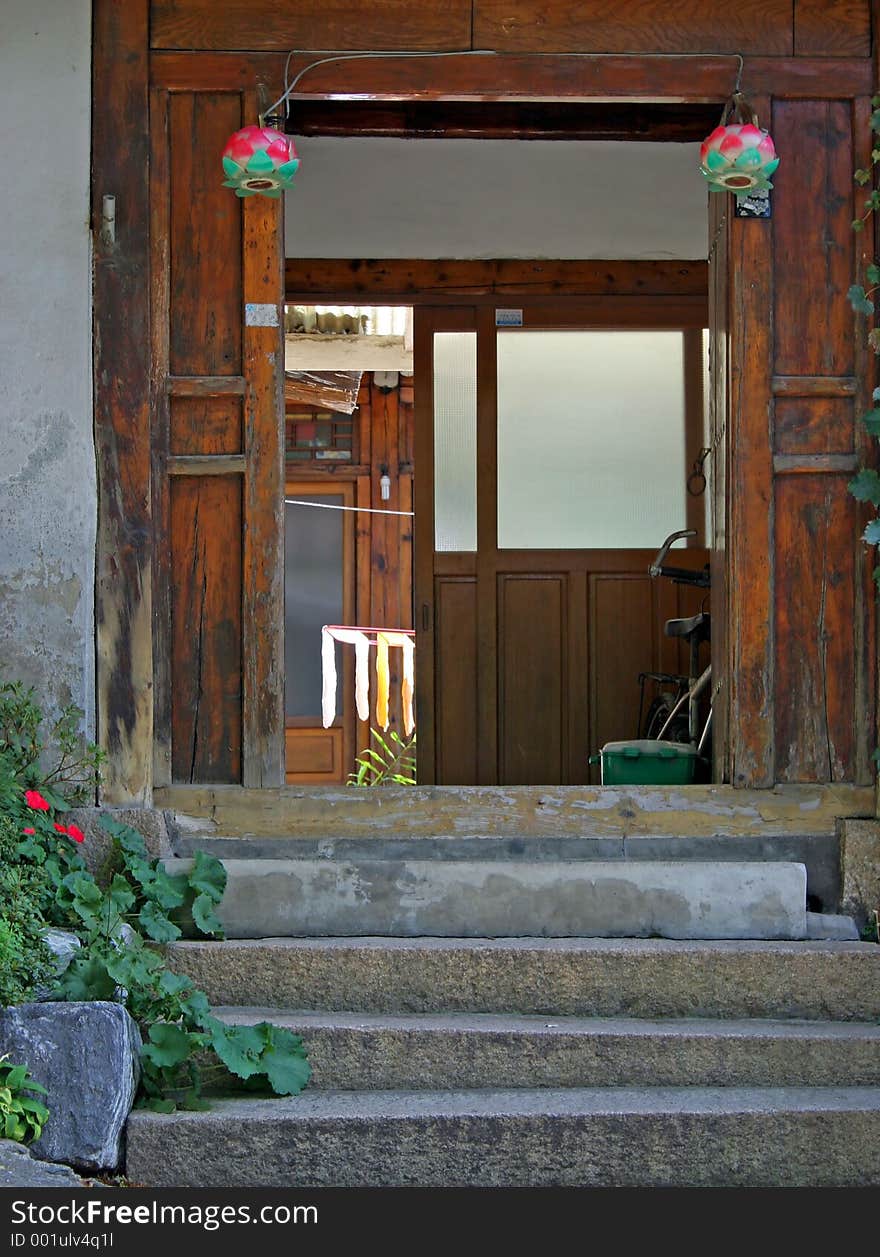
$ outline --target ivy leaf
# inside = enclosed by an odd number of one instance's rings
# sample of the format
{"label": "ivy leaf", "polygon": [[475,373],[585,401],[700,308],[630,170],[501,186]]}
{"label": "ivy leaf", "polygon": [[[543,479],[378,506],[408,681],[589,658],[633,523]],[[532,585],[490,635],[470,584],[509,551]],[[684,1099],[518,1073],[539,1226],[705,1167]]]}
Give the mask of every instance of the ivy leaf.
{"label": "ivy leaf", "polygon": [[880,545],[880,519],[876,519],[869,522],[863,534],[863,540],[869,544]]}
{"label": "ivy leaf", "polygon": [[213,903],[219,903],[223,896],[227,883],[227,873],[221,862],[215,857],[203,851],[198,851],[195,856],[193,866],[188,878],[189,884],[192,888],[208,896]]}
{"label": "ivy leaf", "polygon": [[859,169],[855,171],[854,176],[855,182],[862,186],[868,183],[871,177],[870,171],[863,169]]}
{"label": "ivy leaf", "polygon": [[875,408],[863,416],[862,420],[868,432],[874,436],[880,436],[880,408]]}
{"label": "ivy leaf", "polygon": [[75,958],[58,981],[57,992],[60,999],[72,1001],[112,1001],[116,992],[116,983],[103,960],[96,956]]}
{"label": "ivy leaf", "polygon": [[880,354],[880,328],[873,328],[870,332],[867,338],[868,343],[875,353]]}
{"label": "ivy leaf", "polygon": [[111,817],[107,813],[103,813],[99,819],[99,826],[118,842],[123,852],[147,860],[148,854],[144,840],[141,834],[130,826]]}
{"label": "ivy leaf", "polygon": [[123,876],[117,873],[113,878],[108,891],[108,896],[113,907],[121,917],[132,907],[135,901],[135,896],[127,879]]}
{"label": "ivy leaf", "polygon": [[158,1022],[150,1026],[148,1034],[149,1042],[143,1046],[142,1053],[145,1058],[160,1068],[170,1068],[180,1064],[189,1056],[191,1049],[190,1036],[180,1027],[170,1023]]}
{"label": "ivy leaf", "polygon": [[863,286],[854,284],[848,289],[847,296],[854,311],[862,314],[869,315],[874,313],[874,304],[871,300],[867,298],[865,290]]}
{"label": "ivy leaf", "polygon": [[192,1018],[197,1024],[204,1026],[210,1014],[210,1005],[206,994],[200,990],[194,988],[190,994],[180,1001],[179,1005],[183,1014]]}
{"label": "ivy leaf", "polygon": [[262,1054],[262,1066],[274,1091],[279,1094],[286,1095],[298,1094],[307,1084],[311,1076],[311,1067],[307,1059],[301,1038],[282,1028],[274,1026],[268,1026],[271,1036],[271,1046]]}
{"label": "ivy leaf", "polygon": [[173,941],[181,936],[181,931],[153,902],[147,902],[141,910],[138,917],[138,921],[146,934],[155,941],[161,943]]}
{"label": "ivy leaf", "polygon": [[853,480],[849,482],[848,488],[851,495],[860,501],[866,501],[880,507],[880,475],[872,469],[862,469]]}
{"label": "ivy leaf", "polygon": [[175,996],[189,990],[192,985],[190,979],[183,975],[174,973],[169,970],[163,970],[159,979],[159,987],[162,992],[166,994]]}
{"label": "ivy leaf", "polygon": [[875,263],[870,263],[866,269],[866,276],[869,283],[874,284],[880,283],[880,267]]}
{"label": "ivy leaf", "polygon": [[221,922],[214,911],[215,902],[207,894],[203,893],[197,896],[193,902],[191,910],[193,920],[198,929],[204,934],[221,937],[225,936]]}
{"label": "ivy leaf", "polygon": [[880,108],[875,108],[871,114],[870,123],[871,129],[876,132],[880,132]]}

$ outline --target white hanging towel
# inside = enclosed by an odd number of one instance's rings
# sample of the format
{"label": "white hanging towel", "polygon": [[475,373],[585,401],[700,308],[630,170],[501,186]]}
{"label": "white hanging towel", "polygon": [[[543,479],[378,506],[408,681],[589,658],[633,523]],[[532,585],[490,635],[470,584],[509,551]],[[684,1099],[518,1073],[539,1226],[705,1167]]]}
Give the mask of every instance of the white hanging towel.
{"label": "white hanging towel", "polygon": [[334,641],[355,645],[355,691],[356,707],[359,720],[366,722],[369,718],[369,638],[361,630],[323,626],[322,631],[322,666],[323,676],[322,699],[322,719],[325,729],[332,724],[336,715],[336,689],[337,679]]}

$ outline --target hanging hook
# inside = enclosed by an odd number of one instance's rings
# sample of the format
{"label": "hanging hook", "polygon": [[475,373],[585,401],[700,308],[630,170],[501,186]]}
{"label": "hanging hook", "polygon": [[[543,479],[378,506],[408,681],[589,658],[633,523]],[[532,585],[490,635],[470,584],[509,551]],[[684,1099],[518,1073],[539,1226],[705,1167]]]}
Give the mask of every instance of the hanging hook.
{"label": "hanging hook", "polygon": [[687,478],[686,488],[689,495],[695,497],[703,496],[707,486],[707,478],[703,469],[705,462],[711,451],[711,447],[703,447],[693,465],[692,469]]}

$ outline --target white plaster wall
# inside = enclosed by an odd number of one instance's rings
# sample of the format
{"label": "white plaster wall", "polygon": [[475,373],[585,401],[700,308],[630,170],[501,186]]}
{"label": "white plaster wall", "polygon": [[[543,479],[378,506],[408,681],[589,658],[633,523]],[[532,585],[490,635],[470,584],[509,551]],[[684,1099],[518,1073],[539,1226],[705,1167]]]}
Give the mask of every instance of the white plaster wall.
{"label": "white plaster wall", "polygon": [[296,140],[302,163],[292,190],[286,194],[286,254],[292,257],[365,257],[695,259],[707,256],[707,188],[699,172],[697,144],[461,140],[333,139],[309,137]]}
{"label": "white plaster wall", "polygon": [[4,140],[4,174],[0,184],[0,549],[0,677],[33,683],[50,709],[72,700],[85,710],[87,731],[94,730],[94,569],[97,498],[92,422],[89,200],[91,0],[2,0],[0,7],[0,115]]}

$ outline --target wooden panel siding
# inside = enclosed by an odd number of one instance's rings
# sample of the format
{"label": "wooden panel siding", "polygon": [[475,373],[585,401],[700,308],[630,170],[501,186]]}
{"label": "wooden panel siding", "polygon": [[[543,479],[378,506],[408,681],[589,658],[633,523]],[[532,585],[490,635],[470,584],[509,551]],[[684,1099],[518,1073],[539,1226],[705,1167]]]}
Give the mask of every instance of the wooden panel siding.
{"label": "wooden panel siding", "polygon": [[242,398],[222,395],[208,398],[172,397],[170,401],[170,454],[175,455],[199,455],[238,454],[242,449]]}
{"label": "wooden panel siding", "polygon": [[741,0],[733,6],[725,0],[681,0],[673,6],[663,0],[630,0],[625,6],[610,0],[559,0],[537,7],[534,0],[474,0],[474,45],[507,51],[674,52],[712,53],[736,51],[784,56],[793,52],[792,11],[791,0]]}
{"label": "wooden panel siding", "polygon": [[230,134],[242,125],[241,97],[236,93],[172,94],[170,101],[171,192],[170,309],[170,370],[173,375],[237,376],[242,374],[242,244],[240,203],[218,176],[218,156]]}
{"label": "wooden panel siding", "polygon": [[351,0],[347,3],[299,0],[294,4],[280,5],[274,0],[172,0],[153,0],[151,12],[151,43],[154,48],[207,49],[262,49],[313,48],[357,49],[459,49],[471,46],[471,0],[447,0],[441,5],[417,4],[410,0]]}
{"label": "wooden panel siding", "polygon": [[794,51],[797,56],[840,57],[869,57],[871,52],[871,17],[869,0],[794,0]]}
{"label": "wooden panel siding", "polygon": [[853,279],[852,210],[850,192],[853,183],[852,112],[849,102],[774,102],[771,129],[779,152],[786,154],[786,172],[778,178],[773,204],[775,374],[785,376],[851,376],[854,365],[853,315],[845,294]]}
{"label": "wooden panel siding", "polygon": [[775,486],[776,616],[775,652],[777,693],[785,699],[776,703],[777,780],[784,781],[851,781],[854,775],[853,698],[855,675],[853,612],[856,576],[851,540],[855,533],[856,503],[846,492],[846,476],[778,476]]}
{"label": "wooden panel siding", "polygon": [[241,780],[242,720],[242,482],[240,477],[174,478],[170,487],[171,561],[174,578],[172,599],[172,764],[174,780],[184,782],[232,782]]}
{"label": "wooden panel siding", "polygon": [[774,450],[779,453],[796,455],[846,453],[853,450],[855,435],[853,399],[776,397],[774,409]]}

